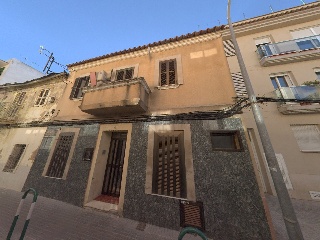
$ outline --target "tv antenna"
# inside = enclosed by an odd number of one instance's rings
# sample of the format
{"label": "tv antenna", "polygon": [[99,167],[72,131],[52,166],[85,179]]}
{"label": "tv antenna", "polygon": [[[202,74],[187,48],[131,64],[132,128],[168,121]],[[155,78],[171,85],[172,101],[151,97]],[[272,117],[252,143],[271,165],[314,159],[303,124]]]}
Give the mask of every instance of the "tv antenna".
{"label": "tv antenna", "polygon": [[269,5],[271,12],[274,13],[274,11],[271,5]]}
{"label": "tv antenna", "polygon": [[304,6],[306,3],[303,1],[305,0],[300,0]]}
{"label": "tv antenna", "polygon": [[[40,46],[40,51],[39,49],[40,54],[43,54],[48,57],[48,60],[43,70],[46,74],[48,74],[54,72],[50,70],[51,67],[53,63],[55,63],[64,69],[64,71],[67,71],[67,67],[66,66],[55,61],[55,59],[52,52],[51,52],[44,48],[44,46]],[[51,55],[48,55],[49,54]]]}

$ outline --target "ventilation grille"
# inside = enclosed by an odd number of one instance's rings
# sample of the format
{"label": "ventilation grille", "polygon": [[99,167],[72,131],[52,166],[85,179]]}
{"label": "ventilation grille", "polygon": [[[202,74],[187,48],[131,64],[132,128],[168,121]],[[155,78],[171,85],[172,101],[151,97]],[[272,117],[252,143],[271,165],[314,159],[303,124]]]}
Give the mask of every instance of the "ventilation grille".
{"label": "ventilation grille", "polygon": [[247,94],[246,88],[244,82],[243,77],[241,73],[242,72],[237,72],[239,73],[231,73],[232,78],[234,85],[236,93],[238,96],[242,96]]}
{"label": "ventilation grille", "polygon": [[183,227],[194,227],[203,231],[205,231],[205,226],[204,215],[203,204],[204,203],[200,202],[180,201],[180,226]]}
{"label": "ventilation grille", "polygon": [[224,50],[227,58],[228,57],[235,56],[236,54],[233,42],[231,41],[233,40],[225,40],[224,42],[223,40]]}

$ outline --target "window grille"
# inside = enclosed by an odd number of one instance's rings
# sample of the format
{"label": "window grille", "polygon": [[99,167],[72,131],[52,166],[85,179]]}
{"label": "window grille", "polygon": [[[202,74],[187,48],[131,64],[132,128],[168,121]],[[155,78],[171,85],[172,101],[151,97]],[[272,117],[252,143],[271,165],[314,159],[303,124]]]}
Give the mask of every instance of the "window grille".
{"label": "window grille", "polygon": [[203,231],[205,231],[204,211],[202,202],[180,201],[180,226],[184,228],[185,227],[194,227],[199,229]]}
{"label": "window grille", "polygon": [[15,145],[4,168],[3,171],[4,172],[13,172],[17,165],[26,147],[26,145],[24,144],[15,144]]}
{"label": "window grille", "polygon": [[158,64],[160,64],[160,86],[173,85],[177,84],[177,81],[176,60],[174,59],[170,60],[162,61]]}
{"label": "window grille", "polygon": [[25,98],[26,92],[18,92],[20,93],[16,93],[18,94],[16,95],[14,100],[10,106],[7,111],[7,117],[14,117],[16,114],[19,108],[22,104]]}
{"label": "window grille", "polygon": [[183,137],[184,131],[170,131],[168,132],[155,133],[154,144],[154,153],[153,176],[152,193],[156,194],[169,196],[182,198],[186,198],[186,185],[185,170],[184,141]]}
{"label": "window grille", "polygon": [[89,76],[84,76],[86,77],[83,77],[75,79],[75,82],[70,95],[70,99],[75,99],[83,97],[83,88],[87,86],[88,86],[90,78]]}
{"label": "window grille", "polygon": [[70,153],[71,147],[75,134],[74,132],[62,132],[64,133],[60,133],[54,152],[51,159],[50,164],[47,171],[46,176],[50,177],[61,178],[63,177],[64,172],[68,158]]}
{"label": "window grille", "polygon": [[49,96],[49,91],[51,90],[47,89],[42,89],[36,101],[35,106],[40,106],[45,104],[48,94]]}
{"label": "window grille", "polygon": [[126,68],[128,69],[123,69],[116,71],[116,79],[117,81],[128,80],[133,78],[134,70],[134,68]]}
{"label": "window grille", "polygon": [[212,146],[213,150],[218,151],[242,151],[243,148],[242,145],[239,131],[216,131],[210,133]]}

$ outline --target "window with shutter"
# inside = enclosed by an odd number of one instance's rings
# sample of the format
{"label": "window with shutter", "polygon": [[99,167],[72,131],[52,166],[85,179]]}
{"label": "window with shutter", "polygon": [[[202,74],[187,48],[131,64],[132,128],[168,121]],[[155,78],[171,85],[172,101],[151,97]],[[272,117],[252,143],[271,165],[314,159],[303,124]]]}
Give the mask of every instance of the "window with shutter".
{"label": "window with shutter", "polygon": [[15,97],[14,101],[12,102],[7,111],[7,117],[14,117],[19,109],[19,108],[22,104],[25,98],[26,94],[26,92],[19,92]]}
{"label": "window with shutter", "polygon": [[38,96],[34,106],[40,106],[44,105],[49,94],[49,91],[51,90],[47,89],[42,89],[40,92],[39,96]]}
{"label": "window with shutter", "polygon": [[183,131],[169,131],[167,132],[156,132],[154,138],[154,148],[153,171],[153,176],[152,193],[156,194],[182,198],[186,198],[186,185],[184,148]]}
{"label": "window with shutter", "polygon": [[134,68],[126,68],[128,69],[124,69],[118,70],[116,72],[116,80],[119,81],[132,79],[134,75]]}
{"label": "window with shutter", "polygon": [[49,177],[62,178],[66,167],[67,161],[68,160],[71,148],[75,134],[74,132],[61,132],[59,136],[58,140],[53,153],[46,175],[47,176]]}
{"label": "window with shutter", "polygon": [[159,62],[160,78],[160,86],[164,86],[173,85],[177,84],[177,75],[176,64],[176,60],[174,59],[170,59],[172,60],[168,60]]}
{"label": "window with shutter", "polygon": [[70,95],[70,99],[75,99],[83,97],[83,92],[82,92],[84,87],[88,86],[90,78],[89,76],[84,76],[86,77],[82,77],[75,79],[75,82]]}
{"label": "window with shutter", "polygon": [[26,147],[26,145],[24,144],[15,144],[15,145],[4,168],[3,171],[4,172],[13,172],[17,165]]}
{"label": "window with shutter", "polygon": [[320,152],[320,133],[319,126],[310,124],[311,125],[292,125],[291,127],[293,131],[295,137],[297,141],[299,147],[301,151],[306,152]]}

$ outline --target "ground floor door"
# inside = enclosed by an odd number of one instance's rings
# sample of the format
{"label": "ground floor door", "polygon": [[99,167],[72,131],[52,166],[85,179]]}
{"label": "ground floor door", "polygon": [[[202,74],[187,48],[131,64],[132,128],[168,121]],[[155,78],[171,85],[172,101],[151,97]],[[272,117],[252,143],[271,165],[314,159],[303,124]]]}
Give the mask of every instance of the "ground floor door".
{"label": "ground floor door", "polygon": [[110,196],[118,198],[120,195],[121,184],[123,168],[125,153],[127,136],[127,132],[112,132],[110,145],[105,174],[104,179],[102,193],[104,195]]}

